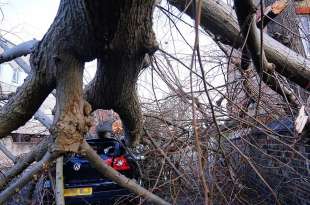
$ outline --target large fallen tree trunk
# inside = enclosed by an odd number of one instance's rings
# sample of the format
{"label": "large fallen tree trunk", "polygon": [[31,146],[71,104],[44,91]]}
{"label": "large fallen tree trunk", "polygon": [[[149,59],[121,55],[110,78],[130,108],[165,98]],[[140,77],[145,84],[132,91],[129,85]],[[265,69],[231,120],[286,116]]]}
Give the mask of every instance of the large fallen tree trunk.
{"label": "large fallen tree trunk", "polygon": [[[275,67],[274,64],[268,62],[266,58],[264,48],[262,48],[260,36],[260,32],[256,25],[256,10],[255,6],[251,0],[246,0],[240,1],[236,0],[234,1],[235,9],[243,36],[247,36],[246,40],[246,44],[253,61],[254,66],[257,72],[261,78],[270,88],[278,93],[288,100],[294,107],[298,106],[295,95],[289,89],[282,85],[280,83],[277,79],[274,74]],[[242,57],[247,56],[246,54]]]}
{"label": "large fallen tree trunk", "polygon": [[[241,47],[243,41],[240,32],[234,10],[226,4],[221,1],[213,0],[203,0],[201,16],[201,27],[212,33],[216,39],[223,43],[231,46],[237,49]],[[305,89],[310,91],[310,61],[292,50],[288,48],[266,34],[264,34],[264,47],[267,59],[276,66],[276,71]],[[167,0],[170,4],[176,7],[181,11],[185,11],[191,18],[195,18],[192,7],[192,5],[187,4],[192,1],[184,0]]]}

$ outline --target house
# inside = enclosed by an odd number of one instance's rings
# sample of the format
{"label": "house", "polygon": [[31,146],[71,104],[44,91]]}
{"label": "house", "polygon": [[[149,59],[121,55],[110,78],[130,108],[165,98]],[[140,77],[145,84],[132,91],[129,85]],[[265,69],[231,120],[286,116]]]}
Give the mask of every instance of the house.
{"label": "house", "polygon": [[[25,125],[14,131],[7,137],[0,140],[0,143],[6,147],[13,155],[17,156],[30,151],[32,147],[36,145],[44,136],[49,135],[48,129],[35,119],[30,119]],[[17,61],[13,60],[14,61],[7,62],[0,64],[0,95],[8,95],[14,93],[19,86],[23,84],[24,80],[27,76],[27,75],[20,66],[20,65]],[[7,159],[9,158],[0,150],[0,161],[1,167],[6,167],[11,165],[12,161]],[[4,52],[4,49],[14,46],[14,45],[2,38],[0,38],[0,53]],[[53,101],[49,99],[43,107],[44,112],[49,114],[52,112],[48,109],[53,107]],[[27,64],[28,60],[26,57],[22,57],[21,60]],[[6,102],[4,101],[0,101],[0,105],[2,105]]]}

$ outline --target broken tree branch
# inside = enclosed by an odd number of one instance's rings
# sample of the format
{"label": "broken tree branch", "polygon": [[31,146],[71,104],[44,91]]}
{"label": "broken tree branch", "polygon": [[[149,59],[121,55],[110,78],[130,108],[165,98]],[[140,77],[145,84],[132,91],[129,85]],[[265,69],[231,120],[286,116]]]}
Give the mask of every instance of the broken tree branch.
{"label": "broken tree branch", "polygon": [[[15,61],[26,73],[30,73],[31,69],[31,68],[28,63],[25,62],[21,57],[17,57],[15,60]],[[2,37],[0,37],[0,46],[4,51],[8,50],[13,46],[14,46],[16,45],[6,39]]]}
{"label": "broken tree branch", "polygon": [[81,146],[81,152],[99,172],[110,179],[114,181],[121,186],[128,189],[129,190],[138,195],[143,197],[150,202],[160,205],[168,205],[171,203],[166,202],[166,201],[137,184],[134,180],[129,179],[115,170],[111,167],[104,163],[100,157],[91,147],[86,141],[84,141]]}
{"label": "broken tree branch", "polygon": [[[278,42],[265,33],[263,41],[267,59],[276,66],[275,70],[282,75],[307,90],[310,90],[310,61],[287,47]],[[206,30],[212,32],[216,39],[223,43],[231,46],[238,49],[242,44],[242,40],[239,34],[239,28],[237,20],[234,15],[233,9],[221,1],[213,0],[203,0],[202,4],[201,23],[200,25]],[[186,13],[193,19],[195,18],[192,7],[192,5],[186,8],[187,2],[186,0],[167,0],[170,4],[177,7],[181,11],[185,10]]]}
{"label": "broken tree branch", "polygon": [[6,137],[10,132],[16,129],[20,126],[25,124],[36,112],[37,110],[48,95],[52,91],[53,87],[49,85],[44,79],[40,73],[41,72],[37,72],[27,77],[24,83],[17,91],[15,95],[11,97],[7,103],[1,108],[0,113],[0,138]]}
{"label": "broken tree branch", "polygon": [[[42,109],[40,107],[39,110],[35,113],[34,118],[40,122],[49,129],[51,127],[52,123],[52,119],[44,113]],[[12,48],[9,47],[11,46],[15,46],[15,45],[4,38],[2,37],[0,37],[0,46],[4,51],[4,53],[10,53],[10,50],[15,50]],[[30,74],[31,70],[30,66],[28,64],[24,59],[20,58],[16,58],[15,61],[26,74]],[[21,46],[29,49],[23,49],[29,51],[30,54],[40,41],[35,40],[32,40],[32,41],[25,42],[26,46]],[[11,95],[6,95],[8,96],[3,96],[5,100],[8,100]]]}
{"label": "broken tree branch", "polygon": [[[44,126],[50,126],[52,119],[44,114],[42,110],[37,111],[37,110],[44,100],[54,87],[53,83],[54,77],[53,75],[41,75],[48,69],[52,69],[53,66],[47,66],[50,60],[50,56],[45,56],[40,58],[40,62],[38,62],[36,58],[40,54],[39,50],[37,53],[33,55],[32,60],[37,62],[32,65],[36,68],[32,71],[29,65],[21,58],[16,58],[15,60],[18,65],[25,71],[25,73],[29,74],[24,83],[20,88],[18,88],[14,96],[10,97],[7,103],[1,108],[0,113],[1,118],[0,121],[0,138],[5,137],[12,131],[16,129],[20,126],[24,124],[31,118],[33,114],[35,114],[35,118],[41,122]],[[0,47],[5,50],[10,50],[10,45],[15,46],[4,38],[0,38]],[[41,62],[43,66],[39,66]]]}
{"label": "broken tree branch", "polygon": [[255,6],[251,0],[244,1],[238,0],[234,0],[235,10],[238,18],[239,24],[246,41],[247,47],[251,55],[255,69],[262,79],[269,87],[288,100],[294,107],[298,107],[298,103],[292,91],[291,91],[283,85],[282,85],[275,79],[274,72],[275,68],[274,64],[269,63],[265,55],[264,48],[262,49],[261,41],[259,32],[260,32],[256,25],[256,10]]}

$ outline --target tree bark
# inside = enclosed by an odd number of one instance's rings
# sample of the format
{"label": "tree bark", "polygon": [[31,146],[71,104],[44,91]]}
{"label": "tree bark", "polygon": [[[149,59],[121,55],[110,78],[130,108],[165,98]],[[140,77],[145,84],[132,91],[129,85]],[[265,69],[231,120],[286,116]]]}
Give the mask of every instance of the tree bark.
{"label": "tree bark", "polygon": [[17,160],[16,156],[15,156],[7,149],[5,145],[3,145],[0,141],[0,150],[14,163],[16,163],[16,158]]}
{"label": "tree bark", "polygon": [[[141,134],[142,126],[142,118],[141,111],[136,91],[136,84],[139,74],[142,69],[145,56],[146,53],[151,54],[157,49],[157,45],[155,41],[155,36],[152,30],[152,15],[154,2],[149,0],[147,1],[134,1],[134,7],[128,2],[122,3],[119,20],[115,29],[115,35],[111,41],[112,47],[109,52],[103,53],[98,60],[97,72],[94,80],[91,82],[86,91],[86,100],[91,104],[94,109],[102,108],[109,109],[113,109],[118,112],[123,121],[128,134],[126,140],[128,145],[132,145],[137,143]],[[120,3],[118,0],[116,4]]]}
{"label": "tree bark", "polygon": [[[136,144],[139,140],[141,134],[142,124],[142,116],[137,94],[136,89],[136,83],[138,76],[140,70],[135,69],[140,65],[130,65],[126,68],[126,61],[122,62],[121,68],[115,58],[112,63],[103,64],[101,60],[98,61],[98,69],[94,80],[86,92],[86,98],[92,105],[94,110],[99,108],[108,109],[112,109],[119,114],[124,123],[125,127],[126,137],[126,145],[132,145]],[[127,68],[127,72],[123,71]]]}
{"label": "tree bark", "polygon": [[[29,120],[50,92],[56,87],[56,111],[51,131],[56,141],[41,161],[35,164],[30,173],[25,173],[14,183],[1,193],[0,204],[19,188],[26,184],[31,178],[32,174],[38,173],[47,162],[59,156],[59,153],[68,152],[77,152],[90,125],[89,116],[91,109],[90,105],[83,99],[83,88],[82,81],[84,62],[99,58],[97,75],[95,79],[86,92],[87,99],[93,104],[95,108],[109,107],[119,112],[130,134],[127,140],[128,144],[134,144],[138,139],[142,128],[141,113],[136,94],[136,82],[146,54],[152,54],[157,47],[152,29],[152,16],[154,4],[154,0],[106,1],[62,0],[57,14],[53,23],[44,37],[38,44],[31,56],[31,72],[24,84],[1,110],[0,115],[0,136],[3,137]],[[161,204],[169,204],[123,176],[115,177],[115,170],[108,168],[104,173],[125,187],[134,187],[145,197]],[[30,163],[36,160],[32,152],[19,165],[12,169],[4,184],[21,172]],[[91,149],[87,149],[92,156],[100,157]],[[49,143],[41,149],[49,148]]]}
{"label": "tree bark", "polygon": [[56,75],[57,79],[56,94],[56,111],[53,125],[51,131],[54,138],[55,138],[56,150],[64,151],[77,152],[80,144],[82,141],[91,124],[90,123],[89,114],[90,116],[91,109],[90,105],[83,99],[83,63],[76,58],[70,55],[62,54],[57,56],[56,65]]}

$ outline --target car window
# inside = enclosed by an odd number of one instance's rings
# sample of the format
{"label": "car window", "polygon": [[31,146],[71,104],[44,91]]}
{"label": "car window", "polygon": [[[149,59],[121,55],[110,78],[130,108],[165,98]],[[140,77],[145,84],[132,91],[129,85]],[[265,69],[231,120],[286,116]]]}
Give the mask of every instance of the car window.
{"label": "car window", "polygon": [[90,144],[93,148],[93,149],[97,151],[98,154],[103,154],[111,157],[112,156],[117,155],[121,155],[125,154],[125,150],[119,142],[115,141],[111,141],[109,142],[103,142],[94,144]]}

